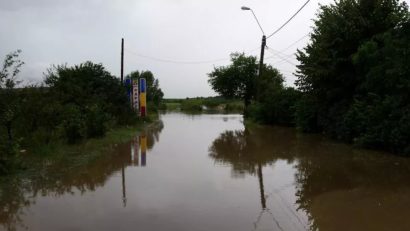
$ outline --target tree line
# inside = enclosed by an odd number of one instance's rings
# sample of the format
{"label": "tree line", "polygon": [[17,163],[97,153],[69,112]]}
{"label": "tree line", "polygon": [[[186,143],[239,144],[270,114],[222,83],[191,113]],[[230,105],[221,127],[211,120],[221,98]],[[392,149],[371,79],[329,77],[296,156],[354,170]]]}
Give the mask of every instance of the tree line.
{"label": "tree line", "polygon": [[[17,168],[20,154],[22,150],[33,152],[44,146],[59,142],[71,144],[80,142],[85,139],[105,136],[107,131],[116,127],[135,124],[138,120],[135,112],[130,106],[126,89],[119,79],[107,71],[103,65],[88,61],[74,66],[61,65],[53,66],[46,71],[43,82],[37,85],[29,86],[22,86],[21,81],[17,76],[24,63],[19,58],[20,50],[7,54],[0,72],[0,173],[6,173]],[[158,81],[151,72],[145,70],[141,76],[147,78],[148,95],[147,99],[154,110],[160,103],[163,96]]]}
{"label": "tree line", "polygon": [[317,14],[309,42],[305,48],[297,51],[297,59],[301,63],[297,66],[295,88],[283,86],[284,79],[280,72],[270,65],[264,65],[261,78],[256,78],[257,68],[256,57],[234,52],[231,57],[232,63],[227,66],[215,68],[209,75],[209,83],[215,91],[226,97],[238,97],[243,99],[246,106],[245,116],[263,123],[295,126],[303,132],[320,132],[330,137],[364,147],[381,149],[402,154],[410,154],[410,15],[407,3],[397,0],[341,0],[329,5],[321,5]]}

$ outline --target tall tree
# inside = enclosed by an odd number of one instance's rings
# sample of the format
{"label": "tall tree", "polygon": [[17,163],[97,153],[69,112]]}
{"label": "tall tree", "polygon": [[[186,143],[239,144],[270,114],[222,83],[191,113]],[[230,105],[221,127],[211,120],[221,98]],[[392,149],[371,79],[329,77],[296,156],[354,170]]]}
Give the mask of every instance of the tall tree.
{"label": "tall tree", "polygon": [[21,50],[16,51],[6,55],[2,68],[0,71],[0,174],[7,172],[12,165],[16,164],[16,157],[18,144],[16,141],[14,133],[14,129],[19,113],[20,105],[20,101],[18,96],[16,87],[20,82],[17,78],[20,69],[24,63],[19,58]]}
{"label": "tall tree", "polygon": [[[375,111],[363,109],[376,98],[384,98],[386,94],[390,96],[397,94],[391,90],[402,84],[397,79],[409,79],[408,75],[403,75],[408,65],[408,46],[402,42],[397,44],[399,49],[385,49],[391,46],[398,37],[407,35],[399,31],[404,31],[409,19],[409,12],[406,4],[398,0],[341,0],[320,8],[311,37],[311,41],[303,51],[298,51],[297,57],[301,64],[298,67],[298,78],[296,84],[300,90],[304,92],[304,96],[298,108],[298,124],[304,130],[321,130],[334,137],[350,141],[369,140],[378,140],[378,145],[372,144],[372,146],[385,146],[392,135],[386,135],[392,131],[388,128],[397,126],[387,121],[390,115],[387,108],[379,108]],[[381,115],[377,119],[379,125],[389,123],[386,127],[376,129],[377,125],[368,126],[358,125],[359,121],[367,120],[376,114]],[[395,108],[396,112],[404,111],[406,106],[404,104]],[[407,60],[407,64],[398,66],[403,60]],[[387,71],[394,66],[396,72]],[[373,137],[378,133],[384,133],[384,135]],[[375,62],[375,57],[379,57],[379,62]],[[363,120],[356,118],[360,114]],[[410,90],[406,88],[402,93]],[[393,105],[385,101],[386,105]],[[384,99],[378,99],[382,103]]]}
{"label": "tall tree", "polygon": [[24,63],[19,58],[21,50],[16,51],[6,55],[0,75],[0,121],[6,130],[9,142],[12,142],[13,138],[12,129],[13,120],[14,121],[18,114],[18,99],[15,88],[20,82],[20,81],[16,79],[19,72],[21,68]]}
{"label": "tall tree", "polygon": [[243,53],[235,53],[231,54],[231,65],[219,67],[215,67],[213,71],[208,74],[209,78],[208,81],[214,91],[218,93],[222,96],[228,98],[241,98],[244,102],[246,108],[248,107],[255,92],[255,83],[254,83],[257,72],[258,66],[257,62],[256,57],[252,56],[247,56]]}

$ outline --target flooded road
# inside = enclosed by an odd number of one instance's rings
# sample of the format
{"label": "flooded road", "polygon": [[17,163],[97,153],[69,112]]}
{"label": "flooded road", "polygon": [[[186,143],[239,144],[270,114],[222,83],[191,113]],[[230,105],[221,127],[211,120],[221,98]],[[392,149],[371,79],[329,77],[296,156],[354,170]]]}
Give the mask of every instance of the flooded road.
{"label": "flooded road", "polygon": [[322,230],[410,230],[410,159],[369,151],[358,150],[346,145],[329,141],[317,135],[304,135],[296,133],[294,129],[258,126],[245,129],[241,115],[190,115],[172,113],[161,115],[162,125],[149,128],[130,142],[114,148],[113,152],[84,167],[66,166],[56,170],[58,177],[45,176],[28,180],[22,179],[12,179],[10,184],[1,188],[0,201],[0,230],[176,230],[222,230],[226,231],[257,230],[281,230],[285,231]]}

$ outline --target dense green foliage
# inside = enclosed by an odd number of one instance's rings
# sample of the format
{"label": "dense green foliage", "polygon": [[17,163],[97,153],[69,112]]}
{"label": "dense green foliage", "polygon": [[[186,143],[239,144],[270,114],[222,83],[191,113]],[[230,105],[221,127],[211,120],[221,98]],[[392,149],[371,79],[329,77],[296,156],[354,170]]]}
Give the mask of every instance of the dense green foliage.
{"label": "dense green foliage", "polygon": [[15,165],[17,149],[18,147],[14,133],[14,126],[20,110],[19,99],[15,94],[15,88],[20,82],[16,79],[22,65],[25,64],[17,58],[22,51],[16,50],[18,51],[8,54],[5,58],[0,74],[0,173],[5,171],[9,167]]}
{"label": "dense green foliage", "polygon": [[257,91],[254,102],[249,108],[248,113],[250,117],[258,122],[266,124],[276,124],[288,126],[294,125],[295,103],[299,98],[299,92],[293,88],[284,86],[284,79],[281,73],[276,69],[270,66],[265,65],[261,76],[256,81]]}
{"label": "dense green foliage", "polygon": [[44,81],[48,85],[47,100],[54,101],[57,106],[52,108],[56,111],[53,114],[58,117],[55,121],[55,124],[50,125],[54,128],[60,126],[65,138],[71,143],[78,141],[84,138],[104,136],[110,123],[117,124],[130,121],[123,117],[132,113],[128,106],[125,90],[122,86],[119,80],[106,71],[101,64],[95,64],[88,62],[73,67],[59,66],[55,67],[49,70]]}
{"label": "dense green foliage", "polygon": [[264,65],[261,77],[257,77],[258,66],[256,57],[252,56],[248,56],[238,53],[232,53],[232,64],[225,66],[216,68],[209,75],[209,82],[214,90],[223,96],[228,98],[237,97],[244,100],[245,108],[245,115],[251,117],[259,122],[271,124],[294,125],[295,103],[299,96],[299,92],[292,88],[285,88],[284,84],[284,79],[281,73],[276,69],[269,65]]}
{"label": "dense green foliage", "polygon": [[294,126],[295,124],[296,103],[300,98],[300,92],[293,88],[289,87],[284,87],[273,91],[268,91],[266,98],[256,101],[249,107],[249,116],[254,120],[266,124],[274,124],[288,126]]}
{"label": "dense green foliage", "polygon": [[257,69],[256,58],[236,53],[232,55],[232,65],[216,68],[209,76],[209,82],[214,90],[223,96],[230,97],[236,96],[243,98],[246,103],[253,102],[247,111],[250,117],[262,123],[288,125],[294,125],[304,132],[322,132],[331,137],[366,147],[377,148],[399,153],[410,153],[410,14],[406,4],[398,0],[340,0],[331,5],[321,6],[316,18],[310,42],[305,49],[297,52],[297,58],[300,62],[297,73],[296,89],[284,87],[282,75],[275,69],[265,65],[262,78],[255,78]]}
{"label": "dense green foliage", "polygon": [[74,67],[58,66],[49,70],[46,76],[45,81],[48,87],[48,100],[54,100],[57,105],[62,105],[62,107],[55,111],[54,115],[61,115],[55,121],[52,127],[61,127],[64,136],[71,144],[85,138],[104,136],[110,124],[117,124],[130,122],[131,112],[128,106],[125,90],[122,86],[119,80],[106,71],[101,64],[95,64],[87,62]]}
{"label": "dense green foliage", "polygon": [[242,53],[234,53],[230,55],[232,64],[227,66],[217,67],[210,73],[208,74],[209,78],[208,81],[214,91],[215,91],[225,98],[241,98],[244,102],[245,108],[249,105],[253,96],[255,92],[255,86],[254,82],[257,71],[258,66],[256,61],[256,57],[252,56],[246,56]]}
{"label": "dense green foliage", "polygon": [[298,126],[305,131],[322,131],[332,137],[365,146],[381,148],[395,152],[401,152],[410,153],[410,40],[410,29],[409,12],[406,5],[397,0],[344,0],[328,6],[321,6],[311,38],[311,42],[303,51],[299,51],[297,57],[300,62],[297,85],[303,92],[303,102],[299,103],[297,118]]}
{"label": "dense green foliage", "polygon": [[[70,67],[64,65],[51,67],[45,75],[44,83],[39,86],[27,86],[20,88],[15,88],[18,84],[17,75],[23,63],[18,58],[20,50],[6,56],[0,77],[0,126],[0,174],[15,168],[18,153],[22,150],[27,149],[32,152],[46,145],[63,142],[76,143],[85,139],[104,136],[108,130],[118,125],[136,124],[137,120],[136,114],[130,107],[125,88],[119,79],[112,75],[100,64],[88,62]],[[141,76],[146,78],[152,93],[152,99],[161,101],[163,95],[158,83],[148,71]]]}

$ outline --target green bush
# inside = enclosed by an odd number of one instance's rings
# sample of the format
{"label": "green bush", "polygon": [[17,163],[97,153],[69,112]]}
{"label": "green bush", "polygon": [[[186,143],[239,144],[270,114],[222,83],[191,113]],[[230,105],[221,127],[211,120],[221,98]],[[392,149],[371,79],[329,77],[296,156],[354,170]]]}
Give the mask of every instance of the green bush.
{"label": "green bush", "polygon": [[11,172],[15,168],[20,166],[19,158],[18,154],[20,150],[19,149],[19,142],[17,141],[10,142],[6,137],[0,137],[0,175],[7,174]]}
{"label": "green bush", "polygon": [[202,105],[203,105],[201,100],[193,99],[189,99],[191,100],[186,100],[182,101],[181,106],[181,110],[186,111],[202,111]]}
{"label": "green bush", "polygon": [[101,137],[105,135],[107,131],[107,124],[109,120],[109,117],[105,111],[104,113],[103,107],[97,104],[87,107],[86,116],[87,138],[97,137]]}
{"label": "green bush", "polygon": [[81,140],[86,137],[87,130],[86,123],[86,119],[84,115],[78,106],[71,104],[72,105],[67,105],[64,109],[64,119],[62,122],[62,126],[64,133],[64,138],[67,139],[68,143],[75,143]]}
{"label": "green bush", "polygon": [[408,155],[410,154],[410,106],[403,108],[400,104],[400,100],[388,96],[383,99],[379,97],[373,96],[372,100],[362,101],[357,99],[344,116],[343,125],[344,127],[342,139],[360,146],[383,149]]}
{"label": "green bush", "polygon": [[336,1],[330,5],[324,5],[320,7],[311,37],[311,41],[304,49],[297,52],[297,58],[300,62],[297,73],[298,78],[296,84],[303,93],[303,97],[297,106],[296,115],[297,126],[304,131],[319,131],[331,137],[366,147],[382,149],[398,153],[409,153],[410,127],[409,115],[410,101],[410,71],[409,67],[410,53],[410,14],[407,6],[403,1],[395,0],[360,1],[354,0]]}
{"label": "green bush", "polygon": [[229,102],[225,104],[225,111],[230,112],[243,112],[244,110],[244,106],[243,102],[239,101],[232,101],[234,102]]}
{"label": "green bush", "polygon": [[250,107],[248,111],[248,115],[255,120],[262,123],[269,124],[273,124],[289,126],[294,126],[295,122],[296,104],[298,101],[300,93],[293,88],[286,88],[284,89],[277,89],[274,91],[272,91],[268,94],[265,93],[263,100],[257,101],[253,103]]}
{"label": "green bush", "polygon": [[296,103],[296,107],[295,116],[296,126],[300,131],[307,132],[315,132],[319,131],[318,122],[317,123],[318,118],[317,113],[317,105],[314,99],[308,95],[304,94],[303,93],[300,100]]}

